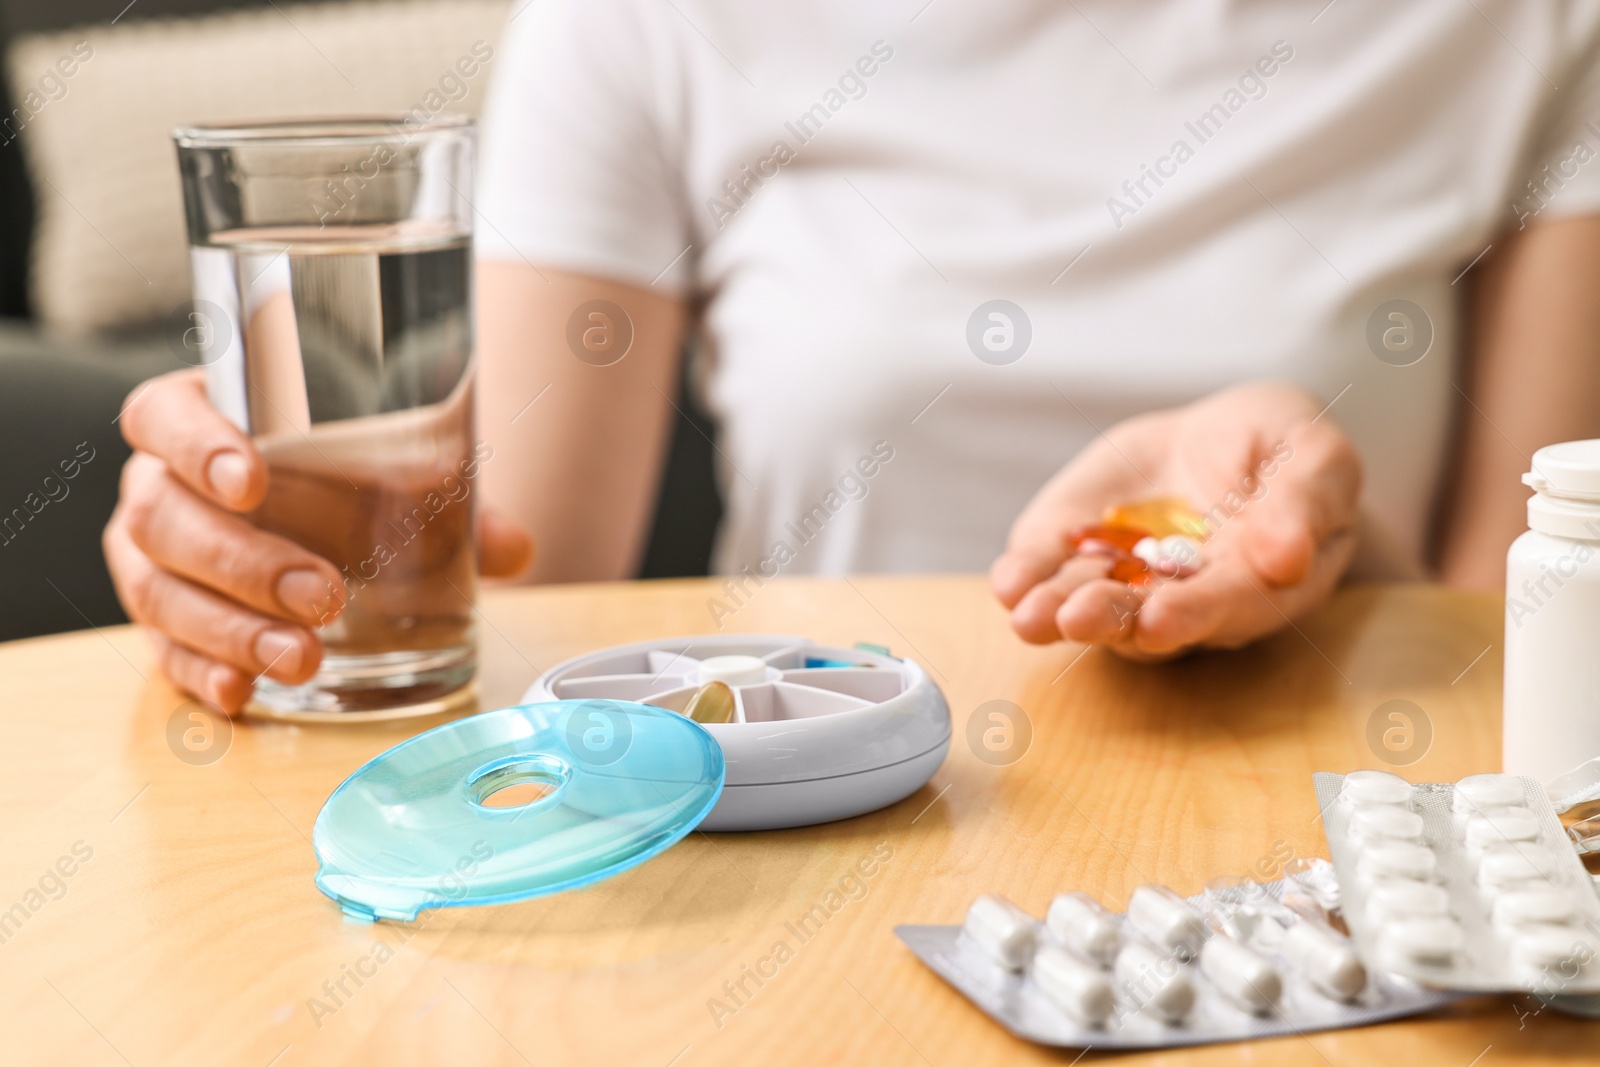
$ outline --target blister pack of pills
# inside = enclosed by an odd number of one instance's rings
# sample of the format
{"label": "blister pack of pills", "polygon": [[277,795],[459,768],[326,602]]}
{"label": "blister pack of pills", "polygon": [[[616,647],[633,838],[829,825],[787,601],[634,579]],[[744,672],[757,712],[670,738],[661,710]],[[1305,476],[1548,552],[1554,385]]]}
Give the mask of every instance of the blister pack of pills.
{"label": "blister pack of pills", "polygon": [[1300,861],[1298,875],[1270,883],[1216,884],[1188,900],[1161,886],[1141,886],[1131,895],[1125,915],[1110,912],[1084,893],[1055,896],[1042,922],[1003,897],[988,894],[974,901],[963,925],[898,926],[895,933],[931,969],[1008,1030],[1036,1043],[1073,1048],[1166,1048],[1351,1027],[1425,1012],[1455,999],[1458,995],[1425,988],[1401,977],[1368,972],[1351,942],[1326,921],[1338,902],[1338,889],[1327,861]]}
{"label": "blister pack of pills", "polygon": [[1345,919],[1363,958],[1431,987],[1478,992],[1524,991],[1546,996],[1600,992],[1600,900],[1543,787],[1536,780],[1500,774],[1474,774],[1455,783],[1412,783],[1384,771],[1358,771],[1345,775],[1318,773],[1313,777],[1332,860],[1343,892]]}

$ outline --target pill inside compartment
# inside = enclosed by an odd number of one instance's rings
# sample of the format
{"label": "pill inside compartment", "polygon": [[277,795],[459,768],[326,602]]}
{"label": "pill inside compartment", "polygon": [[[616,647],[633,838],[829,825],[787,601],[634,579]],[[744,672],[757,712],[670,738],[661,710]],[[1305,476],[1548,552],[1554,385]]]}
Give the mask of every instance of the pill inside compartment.
{"label": "pill inside compartment", "polygon": [[1477,858],[1476,880],[1483,893],[1491,896],[1507,890],[1513,886],[1524,887],[1530,885],[1564,889],[1565,883],[1562,872],[1561,857],[1549,847],[1540,842],[1497,843],[1485,848]]}
{"label": "pill inside compartment", "polygon": [[1039,947],[1032,960],[1030,976],[1036,988],[1051,1002],[1080,1024],[1092,1027],[1101,1026],[1116,1010],[1116,997],[1110,979],[1104,970],[1080,957],[1061,945],[1046,943]]}
{"label": "pill inside compartment", "polygon": [[1357,874],[1365,880],[1369,886],[1381,880],[1403,880],[1426,881],[1434,877],[1438,867],[1438,858],[1432,849],[1419,842],[1387,839],[1367,843],[1361,848],[1356,861]]}
{"label": "pill inside compartment", "polygon": [[1491,847],[1537,841],[1541,835],[1541,823],[1533,812],[1520,806],[1475,812],[1467,816],[1463,831],[1463,843],[1469,854],[1478,855]]}
{"label": "pill inside compartment", "polygon": [[1347,1001],[1357,999],[1366,988],[1368,977],[1366,969],[1350,940],[1315,920],[1303,919],[1292,924],[1285,933],[1280,946],[1281,956],[1290,969],[1300,975],[1321,994],[1334,1000]]}
{"label": "pill inside compartment", "polygon": [[1444,887],[1437,884],[1405,879],[1392,879],[1377,882],[1368,889],[1365,914],[1369,922],[1376,925],[1408,917],[1440,917],[1450,914],[1450,894]]}
{"label": "pill inside compartment", "polygon": [[1132,1007],[1168,1024],[1177,1024],[1189,1015],[1195,1005],[1196,989],[1188,968],[1181,963],[1174,953],[1161,951],[1144,940],[1133,940],[1125,943],[1117,955],[1113,970],[1118,992]]}
{"label": "pill inside compartment", "polygon": [[1195,958],[1207,936],[1207,927],[1200,913],[1188,902],[1166,887],[1154,885],[1141,885],[1135,889],[1130,897],[1127,913],[1128,924],[1157,949],[1172,954],[1181,961],[1186,962]]}
{"label": "pill inside compartment", "polygon": [[1578,905],[1570,893],[1554,887],[1533,883],[1515,883],[1492,896],[1490,907],[1492,922],[1502,936],[1513,936],[1517,928],[1533,924],[1568,924],[1578,918]]}
{"label": "pill inside compartment", "polygon": [[1509,953],[1517,981],[1538,994],[1559,994],[1569,982],[1593,977],[1597,970],[1595,940],[1591,933],[1578,927],[1563,923],[1534,923],[1516,928],[1510,936]]}
{"label": "pill inside compartment", "polygon": [[1061,893],[1053,899],[1046,915],[1046,927],[1065,946],[1080,957],[1102,967],[1111,966],[1123,942],[1119,918],[1085,893]]}
{"label": "pill inside compartment", "polygon": [[1460,922],[1451,915],[1438,916],[1402,916],[1386,922],[1380,927],[1378,945],[1386,960],[1400,970],[1415,966],[1446,967],[1456,961],[1467,947],[1466,934]]}
{"label": "pill inside compartment", "polygon": [[1369,805],[1396,805],[1409,807],[1412,803],[1412,785],[1402,777],[1388,772],[1369,770],[1357,770],[1346,774],[1338,795],[1341,802],[1354,807]]}
{"label": "pill inside compartment", "polygon": [[1487,773],[1468,776],[1458,781],[1453,785],[1451,805],[1453,813],[1464,817],[1501,808],[1525,808],[1526,798],[1521,781],[1514,776],[1496,773]]}
{"label": "pill inside compartment", "polygon": [[1358,842],[1370,842],[1392,840],[1420,843],[1423,839],[1425,826],[1423,818],[1408,807],[1396,804],[1370,804],[1357,807],[1351,813],[1348,825],[1349,835]]}
{"label": "pill inside compartment", "polygon": [[1021,971],[1032,957],[1038,945],[1041,924],[1024,910],[1003,896],[996,894],[986,894],[975,899],[969,908],[963,930],[964,937],[993,962],[1009,972]]}
{"label": "pill inside compartment", "polygon": [[1282,994],[1282,980],[1273,962],[1223,933],[1216,933],[1205,942],[1199,953],[1199,970],[1220,994],[1236,1007],[1253,1014],[1265,1014],[1275,1006]]}

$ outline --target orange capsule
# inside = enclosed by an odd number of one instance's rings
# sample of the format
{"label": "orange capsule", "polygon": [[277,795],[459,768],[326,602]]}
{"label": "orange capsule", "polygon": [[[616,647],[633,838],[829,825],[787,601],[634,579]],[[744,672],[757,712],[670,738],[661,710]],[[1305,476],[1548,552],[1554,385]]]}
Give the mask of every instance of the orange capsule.
{"label": "orange capsule", "polygon": [[1141,529],[1158,538],[1179,534],[1205,541],[1209,531],[1204,517],[1183,500],[1176,497],[1159,497],[1111,506],[1102,515],[1102,522],[1108,525]]}
{"label": "orange capsule", "polygon": [[1107,572],[1109,578],[1137,587],[1144,587],[1150,583],[1152,576],[1150,568],[1143,560],[1132,556],[1126,556],[1116,560]]}
{"label": "orange capsule", "polygon": [[1101,523],[1082,526],[1068,535],[1068,546],[1081,553],[1092,555],[1121,555],[1131,553],[1133,547],[1150,534],[1146,529],[1118,524]]}

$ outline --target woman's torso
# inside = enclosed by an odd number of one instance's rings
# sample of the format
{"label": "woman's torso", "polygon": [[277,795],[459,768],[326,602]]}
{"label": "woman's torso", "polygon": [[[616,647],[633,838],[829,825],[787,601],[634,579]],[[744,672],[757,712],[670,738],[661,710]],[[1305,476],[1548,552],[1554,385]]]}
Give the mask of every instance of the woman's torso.
{"label": "woman's torso", "polygon": [[[1462,270],[1521,215],[1592,209],[1600,199],[1600,166],[1570,159],[1576,138],[1600,139],[1579,121],[1595,14],[1565,4],[1341,1],[1320,12],[1307,3],[1042,3],[895,5],[686,2],[601,5],[573,18],[591,39],[612,29],[653,137],[633,158],[669,184],[674,216],[653,235],[664,282],[705,300],[702,352],[706,399],[720,423],[727,512],[716,561],[720,571],[981,570],[997,555],[1012,519],[1044,480],[1110,423],[1251,378],[1289,380],[1322,395],[1361,448],[1368,469],[1367,508],[1418,551],[1438,486],[1453,403]],[[1523,186],[1545,162],[1574,177],[1535,200]]]}

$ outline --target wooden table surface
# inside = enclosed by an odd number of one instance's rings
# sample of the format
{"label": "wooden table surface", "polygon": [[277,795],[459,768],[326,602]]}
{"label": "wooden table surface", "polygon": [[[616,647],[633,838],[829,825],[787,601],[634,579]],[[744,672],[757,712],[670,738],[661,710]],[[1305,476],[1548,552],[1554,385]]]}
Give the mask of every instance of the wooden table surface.
{"label": "wooden table surface", "polygon": [[[1189,894],[1220,874],[1273,876],[1286,857],[1327,854],[1309,781],[1312,771],[1392,766],[1416,780],[1443,780],[1498,767],[1502,613],[1497,599],[1419,587],[1347,590],[1325,611],[1253,649],[1150,669],[1073,646],[1030,648],[1015,638],[978,577],[872,578],[770,582],[724,623],[724,631],[800,632],[831,643],[876,642],[922,662],[945,690],[956,722],[950,757],[927,787],[893,808],[829,826],[765,833],[691,836],[658,859],[591,889],[513,905],[433,911],[413,926],[349,922],[313,885],[312,826],[323,799],[361,762],[432,722],[331,728],[245,721],[198,757],[168,730],[184,700],[156,675],[141,635],[128,627],[0,645],[0,808],[6,815],[0,870],[0,1062],[88,1065],[508,1064],[900,1064],[951,1067],[1073,1060],[1012,1038],[927,971],[891,934],[897,922],[958,922],[973,895],[999,890],[1039,914],[1055,892],[1080,887],[1119,908],[1136,884],[1157,880]],[[1499,1064],[1592,1060],[1600,1029],[1509,998],[1480,998],[1426,1019],[1273,1041],[1128,1057],[1138,1063]],[[511,704],[542,667],[603,645],[712,630],[710,581],[490,591],[484,601],[482,707]],[[975,707],[996,699],[1014,702],[1032,724],[1030,744],[1005,766],[977,758],[963,729]],[[787,927],[872,854],[875,874],[804,944]],[[1409,750],[1374,752],[1367,729],[1377,707],[1398,698],[1422,709]],[[783,942],[790,946],[775,976],[736,1001],[725,992]]]}

